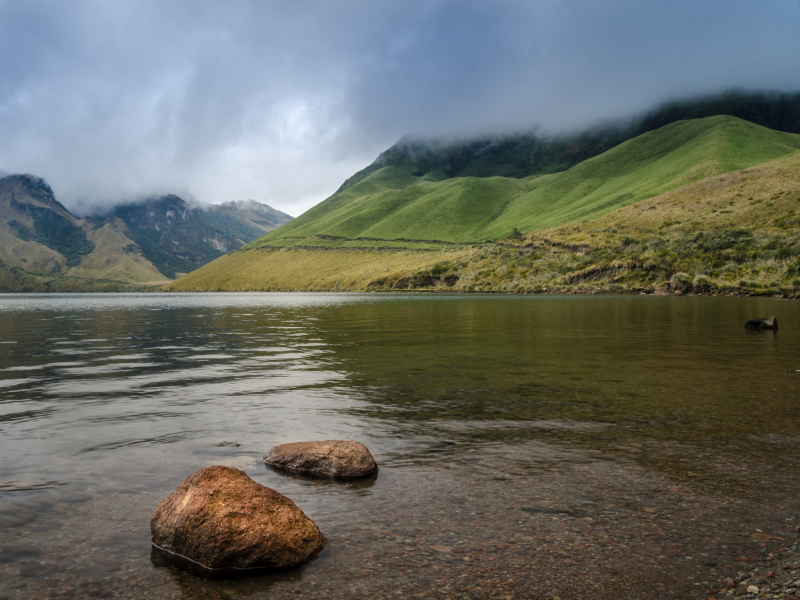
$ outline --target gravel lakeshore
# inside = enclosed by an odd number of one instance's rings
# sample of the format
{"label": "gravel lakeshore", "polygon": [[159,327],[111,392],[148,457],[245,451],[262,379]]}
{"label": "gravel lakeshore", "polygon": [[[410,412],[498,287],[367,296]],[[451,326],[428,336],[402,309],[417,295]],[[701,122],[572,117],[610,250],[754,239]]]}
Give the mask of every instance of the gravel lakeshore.
{"label": "gravel lakeshore", "polygon": [[[753,495],[724,495],[707,487],[702,491],[675,477],[645,469],[625,457],[562,445],[528,442],[516,445],[501,444],[432,465],[383,468],[376,481],[345,483],[318,481],[304,483],[321,491],[302,505],[332,542],[322,555],[304,566],[278,573],[227,581],[207,581],[168,567],[153,566],[149,559],[149,518],[160,494],[135,486],[125,491],[93,488],[86,497],[70,498],[68,493],[27,506],[29,522],[5,530],[0,549],[0,596],[3,600],[41,598],[187,598],[223,600],[229,598],[346,598],[661,599],[727,597],[784,597],[794,592],[789,584],[799,578],[800,558],[796,551],[798,507],[784,500],[795,482],[770,485]],[[263,471],[254,456],[242,455],[234,459],[254,477],[280,490],[297,480]],[[329,493],[341,497],[335,511],[325,510]]]}
{"label": "gravel lakeshore", "polygon": [[766,553],[761,560],[751,564],[745,565],[745,570],[741,571],[734,577],[727,580],[724,587],[719,591],[720,596],[739,598],[780,598],[800,596],[800,554],[797,549],[797,544],[793,544],[790,548],[784,547],[774,552]]}

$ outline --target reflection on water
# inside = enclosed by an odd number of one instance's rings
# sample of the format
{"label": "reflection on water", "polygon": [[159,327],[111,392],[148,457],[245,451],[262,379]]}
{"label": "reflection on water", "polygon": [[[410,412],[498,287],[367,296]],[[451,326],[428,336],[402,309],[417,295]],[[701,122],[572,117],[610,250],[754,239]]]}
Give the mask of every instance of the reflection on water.
{"label": "reflection on water", "polygon": [[[335,294],[3,296],[0,306],[0,597],[29,598],[43,590],[69,597],[151,593],[178,597],[253,596],[300,593],[336,597],[431,591],[448,578],[461,578],[471,593],[537,594],[578,592],[568,577],[509,591],[466,563],[447,560],[460,546],[447,541],[468,515],[493,514],[492,526],[458,533],[463,544],[490,553],[482,536],[529,537],[530,561],[544,560],[548,536],[574,536],[585,527],[552,523],[583,517],[600,527],[605,515],[637,505],[629,527],[641,531],[645,517],[663,514],[665,498],[680,492],[684,507],[701,502],[707,522],[770,526],[775,544],[785,537],[778,521],[790,516],[798,472],[800,356],[800,304],[771,299],[598,297],[390,296]],[[321,527],[333,544],[319,560],[288,574],[233,584],[211,584],[151,566],[147,559],[149,516],[159,501],[196,469],[212,464],[232,465],[293,498]],[[364,440],[383,467],[378,481],[344,485],[287,477],[265,469],[259,458],[272,444],[330,438]],[[644,583],[624,578],[626,560],[600,544],[587,564],[597,564],[597,585],[610,585],[620,597],[642,598]],[[646,585],[653,598],[675,585],[691,585],[666,564],[652,571]],[[747,333],[742,326],[750,318],[774,315],[781,323],[780,332]],[[630,479],[636,498],[621,504],[609,482]],[[656,537],[641,539],[643,556],[664,542]],[[354,511],[372,518],[371,525],[351,523]],[[719,552],[745,553],[741,548],[718,541]],[[462,510],[453,498],[466,498],[474,510]],[[489,497],[506,498],[508,505],[492,507]],[[498,571],[515,573],[513,559]],[[587,541],[577,559],[591,555]],[[394,558],[384,545],[401,548]],[[435,574],[424,587],[426,569]],[[407,508],[425,497],[424,507]]]}

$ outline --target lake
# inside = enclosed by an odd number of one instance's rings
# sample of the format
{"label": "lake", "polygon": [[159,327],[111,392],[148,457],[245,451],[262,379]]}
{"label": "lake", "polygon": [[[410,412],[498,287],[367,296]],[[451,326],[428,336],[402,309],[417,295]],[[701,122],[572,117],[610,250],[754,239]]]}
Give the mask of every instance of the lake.
{"label": "lake", "polygon": [[[800,523],[800,394],[800,303],[770,298],[320,294],[0,295],[0,599],[61,598],[699,598],[764,555],[795,544]],[[217,464],[233,466],[293,499],[331,540],[323,555],[299,568],[239,580],[208,581],[150,562],[149,519],[159,502],[196,469]],[[309,480],[268,470],[260,458],[274,444],[318,439],[355,439],[367,444],[381,467],[377,479],[350,483]],[[777,315],[779,331],[745,332],[745,320]]]}

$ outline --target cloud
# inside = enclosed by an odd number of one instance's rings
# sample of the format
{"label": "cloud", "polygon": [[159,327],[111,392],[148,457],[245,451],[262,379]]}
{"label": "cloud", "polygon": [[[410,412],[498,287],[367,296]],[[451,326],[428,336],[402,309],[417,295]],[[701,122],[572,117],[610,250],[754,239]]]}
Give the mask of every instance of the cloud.
{"label": "cloud", "polygon": [[204,203],[254,198],[296,215],[332,193],[340,183],[403,135],[464,135],[541,127],[552,132],[639,112],[667,99],[731,88],[800,89],[800,4],[795,0],[772,0],[766,3],[732,0],[638,2],[631,0],[542,0],[536,1],[406,0],[402,2],[242,0],[223,3],[200,0],[76,0],[72,2],[0,0],[0,170],[44,175],[65,204],[76,210],[154,193],[192,194]]}

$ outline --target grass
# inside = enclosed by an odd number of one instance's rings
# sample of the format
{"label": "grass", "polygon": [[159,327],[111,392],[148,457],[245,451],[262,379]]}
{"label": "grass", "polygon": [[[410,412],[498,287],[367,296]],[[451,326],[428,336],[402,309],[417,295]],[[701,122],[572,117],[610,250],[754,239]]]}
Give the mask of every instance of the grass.
{"label": "grass", "polygon": [[553,178],[534,192],[514,200],[501,219],[487,227],[488,233],[504,237],[513,225],[525,231],[592,219],[621,207],[658,195],[704,178],[764,163],[800,150],[800,135],[777,132],[731,117],[720,117],[678,122],[630,140],[596,158],[590,159]]}
{"label": "grass", "polygon": [[402,244],[409,240],[419,240],[435,245],[479,243],[504,239],[515,230],[532,231],[594,219],[617,209],[689,184],[697,180],[767,162],[800,150],[800,135],[773,131],[733,117],[719,116],[674,123],[625,142],[564,172],[517,179],[502,177],[462,177],[439,180],[429,174],[422,177],[415,176],[409,166],[391,165],[375,170],[363,179],[339,192],[291,222],[249,244],[247,248],[270,247],[336,247]]}
{"label": "grass", "polygon": [[397,278],[408,277],[418,272],[430,270],[441,261],[443,255],[458,257],[464,254],[464,250],[452,252],[432,251],[427,252],[366,250],[251,249],[233,252],[165,286],[164,291],[335,291],[368,289],[371,283],[382,278]]}

